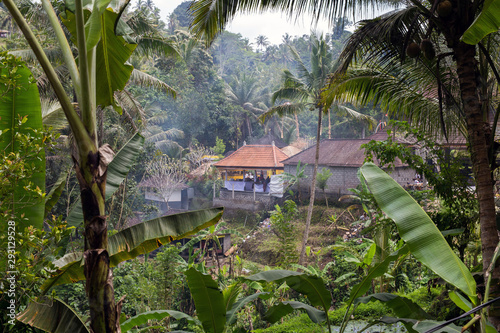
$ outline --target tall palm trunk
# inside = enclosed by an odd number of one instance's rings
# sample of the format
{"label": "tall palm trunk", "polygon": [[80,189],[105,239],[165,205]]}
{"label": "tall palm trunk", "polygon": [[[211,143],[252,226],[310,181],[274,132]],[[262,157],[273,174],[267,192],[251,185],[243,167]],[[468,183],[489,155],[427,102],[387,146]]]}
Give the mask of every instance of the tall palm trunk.
{"label": "tall palm trunk", "polygon": [[318,165],[319,163],[319,151],[321,131],[322,121],[322,107],[319,107],[318,118],[317,135],[316,140],[315,161],[313,169],[311,184],[311,189],[310,200],[307,213],[305,229],[301,246],[301,251],[299,259],[299,264],[303,265],[304,263],[306,248],[311,221],[315,198],[315,191]]}
{"label": "tall palm trunk", "polygon": [[297,141],[300,137],[299,130],[299,123],[298,116],[299,115],[295,114],[295,120],[297,132],[296,135],[297,133]]}
{"label": "tall palm trunk", "polygon": [[[471,157],[476,184],[479,207],[481,235],[483,262],[483,271],[486,280],[486,272],[491,262],[496,246],[499,241],[498,231],[496,225],[496,218],[494,198],[494,183],[490,166],[489,153],[492,133],[490,126],[483,118],[482,107],[477,91],[477,79],[479,75],[475,55],[475,46],[459,42],[454,49],[456,60],[461,93],[469,138]],[[496,268],[493,272],[492,288],[491,293],[492,297],[500,296],[500,269]],[[500,327],[500,306],[490,309],[490,321],[499,331]]]}

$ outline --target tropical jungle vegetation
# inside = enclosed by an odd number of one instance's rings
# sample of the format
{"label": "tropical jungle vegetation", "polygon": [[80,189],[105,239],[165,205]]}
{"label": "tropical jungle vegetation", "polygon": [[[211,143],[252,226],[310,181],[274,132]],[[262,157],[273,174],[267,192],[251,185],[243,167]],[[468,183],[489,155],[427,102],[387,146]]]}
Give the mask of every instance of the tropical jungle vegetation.
{"label": "tropical jungle vegetation", "polygon": [[[497,170],[499,101],[498,38],[499,0],[375,1],[313,1],[207,0],[181,3],[164,23],[153,1],[75,0],[43,0],[39,2],[4,0],[0,5],[0,22],[7,35],[0,38],[0,257],[0,328],[5,332],[313,332],[385,329],[414,332],[500,331],[500,278]],[[299,163],[295,174],[285,174],[287,193],[277,205],[265,211],[243,211],[211,207],[223,180],[209,163],[267,135],[298,149],[315,148],[315,164],[310,178]],[[318,168],[320,139],[361,139],[377,130],[389,131],[388,140],[365,144],[366,163],[358,170],[359,186],[340,198],[327,191],[332,172]],[[306,12],[332,21],[330,32],[324,34],[284,35],[279,45],[272,45],[264,34],[253,40],[223,30],[236,14],[277,9],[294,19]],[[389,175],[396,160],[405,164],[426,180],[424,188],[403,190]],[[393,7],[386,14],[362,21],[347,31],[350,12],[381,4]],[[195,190],[189,211],[173,208],[173,193],[190,187]],[[467,151],[452,150],[448,143],[458,137],[467,142]],[[222,251],[222,237],[231,235],[231,247]],[[307,199],[300,184],[310,183]],[[147,200],[152,193],[161,201]],[[324,194],[316,201],[316,190]]]}

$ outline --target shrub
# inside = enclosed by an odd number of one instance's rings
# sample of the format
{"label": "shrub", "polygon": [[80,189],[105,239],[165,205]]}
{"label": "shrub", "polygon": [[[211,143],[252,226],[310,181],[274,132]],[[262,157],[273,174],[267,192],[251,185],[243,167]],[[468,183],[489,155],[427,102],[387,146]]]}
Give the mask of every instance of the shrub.
{"label": "shrub", "polygon": [[312,322],[306,314],[301,314],[299,315],[295,315],[291,317],[285,319],[283,323],[276,323],[265,329],[257,329],[253,331],[256,333],[318,333],[323,333],[324,329],[322,325],[319,325]]}

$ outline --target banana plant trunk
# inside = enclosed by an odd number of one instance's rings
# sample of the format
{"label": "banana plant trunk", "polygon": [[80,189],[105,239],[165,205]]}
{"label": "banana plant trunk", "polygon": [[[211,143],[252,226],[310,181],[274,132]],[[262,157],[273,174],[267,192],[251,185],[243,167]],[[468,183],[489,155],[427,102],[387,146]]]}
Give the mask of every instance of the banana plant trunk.
{"label": "banana plant trunk", "polygon": [[[476,184],[476,188],[479,205],[483,266],[483,272],[487,278],[486,272],[491,262],[499,237],[497,228],[494,198],[494,181],[491,166],[495,162],[490,160],[489,153],[491,148],[492,136],[490,124],[484,119],[481,102],[478,95],[477,77],[479,76],[475,46],[469,45],[459,41],[453,49],[456,58],[457,72],[460,84],[461,96],[463,102],[469,140],[471,157]],[[500,270],[498,266],[493,272],[490,294],[492,298],[500,296]],[[490,307],[489,320],[500,331],[500,305]]]}
{"label": "banana plant trunk", "polygon": [[312,216],[315,198],[316,186],[317,171],[319,162],[319,152],[321,131],[322,121],[322,117],[323,109],[320,105],[318,113],[318,121],[316,141],[315,158],[311,183],[311,189],[310,200],[307,213],[305,229],[303,237],[301,246],[301,250],[299,260],[299,265],[304,265],[305,254],[306,252],[306,247]]}
{"label": "banana plant trunk", "polygon": [[81,152],[79,161],[75,161],[76,174],[79,182],[84,221],[84,231],[85,239],[84,256],[85,264],[84,269],[86,280],[86,289],[90,311],[90,322],[91,332],[101,333],[121,332],[119,322],[120,311],[115,303],[112,272],[109,266],[109,256],[107,250],[108,239],[106,215],[105,211],[106,155],[111,152],[106,144],[100,150]]}

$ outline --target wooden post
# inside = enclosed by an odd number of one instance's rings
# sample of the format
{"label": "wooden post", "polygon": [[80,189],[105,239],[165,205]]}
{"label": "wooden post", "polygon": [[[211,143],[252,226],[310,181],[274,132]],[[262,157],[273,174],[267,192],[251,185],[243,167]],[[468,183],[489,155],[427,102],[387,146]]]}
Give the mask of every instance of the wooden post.
{"label": "wooden post", "polygon": [[216,195],[215,190],[216,192],[216,183],[214,180],[213,187],[213,199],[215,199]]}
{"label": "wooden post", "polygon": [[253,191],[254,203],[256,200],[256,194],[255,187],[255,183],[254,181]]}
{"label": "wooden post", "polygon": [[232,183],[232,199],[234,199],[234,183]]}

